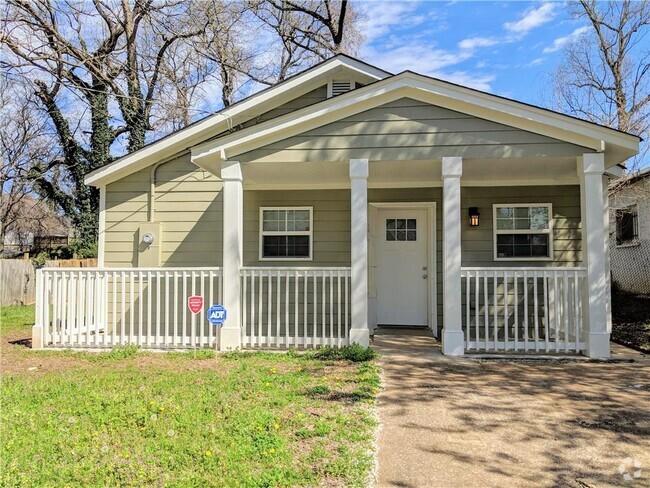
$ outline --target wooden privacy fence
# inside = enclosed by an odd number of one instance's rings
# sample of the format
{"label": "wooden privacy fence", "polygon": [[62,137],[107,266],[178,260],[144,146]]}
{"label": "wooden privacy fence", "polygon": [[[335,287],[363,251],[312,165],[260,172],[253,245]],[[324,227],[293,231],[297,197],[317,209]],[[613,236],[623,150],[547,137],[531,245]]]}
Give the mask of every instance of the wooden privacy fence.
{"label": "wooden privacy fence", "polygon": [[92,268],[97,267],[97,258],[86,258],[84,259],[66,259],[48,260],[45,265],[46,267],[63,268]]}
{"label": "wooden privacy fence", "polygon": [[6,306],[20,304],[33,304],[35,300],[35,270],[30,260],[0,259],[0,306]]}
{"label": "wooden privacy fence", "polygon": [[585,347],[583,328],[583,294],[586,281],[586,272],[585,268],[571,267],[537,268],[472,267],[462,268],[461,275],[463,291],[463,326],[467,351],[509,351],[566,353],[583,351]]}
{"label": "wooden privacy fence", "polygon": [[[37,295],[36,324],[42,327],[42,345],[48,347],[108,348],[118,345],[135,344],[144,348],[176,348],[215,347],[217,338],[216,327],[210,325],[205,318],[205,307],[212,303],[220,303],[222,299],[222,274],[220,268],[122,268],[101,269],[45,268],[37,271]],[[201,295],[204,299],[204,309],[195,315],[188,309],[187,298],[191,295]]]}
{"label": "wooden privacy fence", "polygon": [[267,347],[271,348],[312,347],[325,345],[340,346],[347,345],[350,322],[350,268],[336,267],[303,268],[285,267],[249,267],[241,269],[242,283],[242,299],[243,347]]}

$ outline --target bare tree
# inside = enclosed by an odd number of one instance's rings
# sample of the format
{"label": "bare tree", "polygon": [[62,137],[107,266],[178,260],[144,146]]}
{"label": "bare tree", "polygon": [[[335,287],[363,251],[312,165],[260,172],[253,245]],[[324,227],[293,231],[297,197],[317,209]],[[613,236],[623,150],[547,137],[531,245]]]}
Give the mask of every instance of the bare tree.
{"label": "bare tree", "polygon": [[[24,85],[8,82],[7,78],[1,78],[0,83],[0,150],[2,154],[2,168],[0,172],[0,254],[3,250],[5,233],[14,229],[25,222],[25,210],[28,206],[29,195],[31,191],[31,183],[30,174],[34,165],[47,164],[56,153],[52,148],[53,139],[48,133],[42,111],[38,109],[36,101]],[[56,175],[49,175],[54,179],[58,179]]]}
{"label": "bare tree", "polygon": [[[34,180],[34,189],[65,211],[73,220],[80,237],[90,243],[96,238],[98,197],[97,190],[84,186],[83,179],[86,173],[111,161],[111,147],[123,133],[128,138],[127,149],[133,151],[144,145],[147,132],[153,130],[150,120],[160,87],[167,81],[161,74],[168,51],[177,43],[200,34],[200,28],[193,23],[190,30],[184,29],[183,19],[189,15],[190,3],[171,0],[163,2],[123,0],[119,3],[95,0],[91,3],[9,0],[1,40],[6,55],[1,66],[14,76],[30,81],[56,132],[62,156],[46,164],[32,166],[30,173]],[[66,173],[70,189],[62,189],[46,176],[56,170]],[[112,112],[110,104],[114,100],[120,113]],[[79,100],[84,110],[79,113]]]}
{"label": "bare tree", "polygon": [[[650,44],[648,40],[650,20],[650,4],[646,1],[609,1],[581,0],[570,5],[573,17],[587,20],[591,28],[564,49],[564,61],[554,73],[553,88],[560,108],[567,112],[600,124],[637,134],[647,140],[650,133]],[[648,153],[648,143],[642,147],[642,153],[633,161],[628,162],[628,169],[631,173],[637,170]]]}
{"label": "bare tree", "polygon": [[[47,125],[57,137],[57,157],[41,159],[31,166],[29,176],[32,189],[53,203],[71,219],[80,239],[89,244],[97,238],[98,192],[82,182],[86,173],[110,162],[115,154],[139,149],[153,136],[182,127],[219,105],[228,106],[244,93],[246,83],[273,84],[327,56],[355,46],[354,12],[346,1],[322,0],[318,2],[267,0],[232,1],[228,0],[90,0],[84,3],[73,0],[7,0],[3,7],[0,41],[0,66],[4,72],[29,85],[47,117]],[[221,89],[220,97],[214,97],[215,85]],[[263,9],[276,20],[268,22]],[[207,105],[205,110],[198,108],[199,103]]]}
{"label": "bare tree", "polygon": [[354,56],[363,39],[358,27],[362,14],[346,0],[324,0],[317,2],[306,0],[250,0],[249,5],[251,11],[269,30],[278,41],[278,51],[274,56],[270,56],[272,62],[264,64],[256,64],[245,74],[259,84],[271,85],[279,82],[309,66],[326,59],[334,54],[345,52]]}

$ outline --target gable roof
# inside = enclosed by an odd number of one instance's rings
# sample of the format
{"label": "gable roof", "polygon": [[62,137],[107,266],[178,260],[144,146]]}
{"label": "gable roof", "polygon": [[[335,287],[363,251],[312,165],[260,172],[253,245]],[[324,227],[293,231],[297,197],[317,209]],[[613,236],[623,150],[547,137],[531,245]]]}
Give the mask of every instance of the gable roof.
{"label": "gable roof", "polygon": [[327,83],[328,78],[346,71],[350,74],[356,74],[366,79],[368,83],[388,77],[393,74],[347,55],[339,54],[288,78],[279,84],[269,87],[183,128],[167,135],[145,146],[87,174],[85,178],[85,184],[99,187],[160,161],[173,156],[195,144],[202,142],[283,104]]}
{"label": "gable roof", "polygon": [[[194,163],[216,173],[221,160],[285,138],[402,97],[409,97],[454,110],[544,135],[575,144],[596,152],[605,152],[607,166],[611,167],[624,161],[638,152],[639,137],[567,115],[409,71],[394,75],[347,55],[337,55],[275,86],[268,88],[225,109],[165,137],[88,174],[85,179],[86,184],[102,186],[155,163],[160,162],[190,148]],[[230,128],[325,84],[327,79],[342,70],[350,70],[368,78],[370,83],[342,95],[324,100],[296,111],[235,132],[227,132]]]}
{"label": "gable roof", "polygon": [[230,158],[235,159],[238,155],[268,144],[287,138],[392,101],[405,97],[528,131],[586,148],[584,152],[605,152],[607,166],[614,166],[637,153],[639,138],[635,136],[555,112],[407,71],[331,99],[325,100],[287,115],[281,116],[255,126],[202,143],[192,147],[192,162],[214,172],[215,160]]}

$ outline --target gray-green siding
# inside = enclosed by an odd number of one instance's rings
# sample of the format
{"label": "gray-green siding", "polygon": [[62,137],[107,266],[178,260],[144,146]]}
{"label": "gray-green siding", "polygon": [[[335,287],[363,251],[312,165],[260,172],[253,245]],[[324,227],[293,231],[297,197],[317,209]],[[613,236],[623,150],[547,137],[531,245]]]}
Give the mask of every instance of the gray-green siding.
{"label": "gray-green siding", "polygon": [[[220,266],[222,255],[222,183],[214,176],[192,164],[188,153],[162,165],[156,171],[154,221],[163,223],[162,237],[161,266]],[[109,267],[128,267],[137,265],[137,244],[138,226],[148,221],[149,196],[151,169],[147,168],[108,185],[106,191],[106,212],[105,265]]]}
{"label": "gray-green siding", "polygon": [[354,158],[363,158],[371,160],[424,160],[439,159],[445,156],[459,156],[472,159],[501,158],[574,157],[590,151],[585,148],[526,131],[410,99],[403,98],[297,135],[240,155],[235,155],[239,161],[267,161],[271,162],[296,161],[339,161]]}

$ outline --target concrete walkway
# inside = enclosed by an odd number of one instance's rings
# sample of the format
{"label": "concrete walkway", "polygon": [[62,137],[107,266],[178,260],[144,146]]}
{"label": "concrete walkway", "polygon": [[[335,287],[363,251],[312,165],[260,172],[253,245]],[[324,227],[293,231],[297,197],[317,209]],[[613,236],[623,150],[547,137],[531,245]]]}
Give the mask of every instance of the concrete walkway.
{"label": "concrete walkway", "polygon": [[[620,358],[635,357],[635,363],[610,363],[542,361],[506,361],[450,358],[443,356],[436,341],[424,331],[402,336],[388,330],[374,336],[374,347],[382,356],[381,362],[384,388],[378,400],[380,421],[378,487],[465,487],[572,486],[579,488],[623,485],[628,486],[650,486],[650,375],[648,358],[618,346],[614,355]],[[633,476],[630,457],[642,465],[641,477],[626,482],[619,469]]]}

